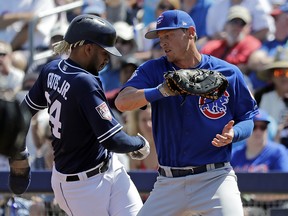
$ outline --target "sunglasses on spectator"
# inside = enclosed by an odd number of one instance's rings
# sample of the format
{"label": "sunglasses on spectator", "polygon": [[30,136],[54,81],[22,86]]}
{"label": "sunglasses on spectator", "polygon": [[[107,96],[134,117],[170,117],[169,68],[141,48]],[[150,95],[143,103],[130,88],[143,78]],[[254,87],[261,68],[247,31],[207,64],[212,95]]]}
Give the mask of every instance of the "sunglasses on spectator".
{"label": "sunglasses on spectator", "polygon": [[255,124],[253,130],[254,131],[258,129],[262,130],[260,131],[265,131],[267,128],[268,127],[266,123],[265,125],[263,124],[259,125]]}
{"label": "sunglasses on spectator", "polygon": [[0,58],[2,56],[3,57],[7,55],[7,53],[1,52],[0,53]]}
{"label": "sunglasses on spectator", "polygon": [[288,69],[274,69],[273,74],[274,77],[283,77],[284,76],[288,78]]}

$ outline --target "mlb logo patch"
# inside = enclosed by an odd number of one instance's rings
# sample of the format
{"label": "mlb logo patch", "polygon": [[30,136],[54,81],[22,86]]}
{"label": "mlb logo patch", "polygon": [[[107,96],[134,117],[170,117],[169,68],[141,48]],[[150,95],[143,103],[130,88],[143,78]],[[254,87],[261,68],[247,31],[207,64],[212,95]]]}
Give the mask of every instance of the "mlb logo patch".
{"label": "mlb logo patch", "polygon": [[99,114],[101,118],[107,120],[111,121],[112,119],[112,115],[106,103],[104,102],[102,103],[95,108]]}

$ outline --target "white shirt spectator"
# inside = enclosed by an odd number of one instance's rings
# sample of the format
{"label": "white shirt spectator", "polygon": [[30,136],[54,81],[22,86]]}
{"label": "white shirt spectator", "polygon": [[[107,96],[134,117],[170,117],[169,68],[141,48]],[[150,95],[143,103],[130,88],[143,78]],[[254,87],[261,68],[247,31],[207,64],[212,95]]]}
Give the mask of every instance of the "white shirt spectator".
{"label": "white shirt spectator", "polygon": [[0,90],[5,91],[10,91],[15,93],[20,90],[22,86],[22,82],[24,77],[24,72],[19,69],[15,68],[16,67],[11,66],[9,72],[9,74],[5,75],[0,72]]}
{"label": "white shirt spectator", "polygon": [[262,95],[261,101],[259,105],[260,108],[264,110],[276,120],[277,124],[281,123],[283,119],[283,117],[286,113],[286,107],[284,102],[282,98],[278,95],[276,91],[275,90],[270,92],[269,92]]}

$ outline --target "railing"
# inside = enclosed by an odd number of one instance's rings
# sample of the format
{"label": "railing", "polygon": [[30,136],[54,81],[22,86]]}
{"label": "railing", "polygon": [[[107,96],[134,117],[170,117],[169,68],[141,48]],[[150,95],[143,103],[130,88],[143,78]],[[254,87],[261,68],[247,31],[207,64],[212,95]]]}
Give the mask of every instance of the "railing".
{"label": "railing", "polygon": [[[82,7],[84,3],[83,2],[82,0],[80,1],[76,1],[71,3],[56,7],[52,9],[45,11],[42,12],[34,16],[34,18],[30,21],[29,26],[29,36],[28,34],[29,40],[29,57],[28,64],[30,64],[36,59],[38,54],[37,55],[35,54],[34,45],[34,30],[36,25],[39,20],[45,17],[49,16],[63,12],[69,11],[76,8]],[[39,55],[43,55],[43,53],[39,53]]]}
{"label": "railing", "polygon": [[[239,188],[241,192],[246,193],[278,193],[282,194],[284,193],[288,193],[288,183],[287,185],[288,177],[288,173],[237,173],[238,181]],[[29,188],[27,192],[52,192],[51,183],[51,171],[33,171],[31,177],[31,183]],[[157,176],[157,172],[143,171],[135,171],[133,172],[129,172],[131,178],[140,192],[150,192],[152,189]],[[8,184],[8,172],[0,172],[0,193],[9,193]]]}
{"label": "railing", "polygon": [[[241,196],[245,213],[245,216],[288,216],[288,186],[287,181],[288,177],[288,173],[237,173],[239,188],[241,192]],[[29,200],[34,196],[43,196],[53,197],[53,192],[51,186],[51,171],[37,171],[32,173],[31,183],[29,188],[25,194],[18,198],[25,198]],[[150,172],[137,171],[133,172],[129,172],[132,180],[135,184],[144,202],[149,195],[149,193],[152,189],[157,176],[157,172]],[[8,188],[8,172],[0,172],[0,194],[6,199],[7,203],[4,208],[6,215],[12,215],[8,212],[13,210],[13,205],[12,204],[17,197],[14,197],[10,192]],[[44,201],[45,205],[45,215],[51,215],[68,216],[59,207],[58,205],[48,199],[48,201]],[[262,201],[264,197],[265,201]],[[257,196],[255,200],[255,195]]]}

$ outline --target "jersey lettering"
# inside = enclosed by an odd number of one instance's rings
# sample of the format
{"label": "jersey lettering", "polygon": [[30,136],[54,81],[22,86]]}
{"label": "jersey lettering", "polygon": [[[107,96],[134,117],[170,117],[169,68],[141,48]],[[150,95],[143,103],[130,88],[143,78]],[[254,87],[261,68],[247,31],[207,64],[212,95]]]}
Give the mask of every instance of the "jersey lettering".
{"label": "jersey lettering", "polygon": [[52,132],[55,137],[59,139],[61,138],[61,133],[59,132],[62,126],[62,124],[60,121],[61,106],[61,102],[57,100],[55,100],[51,105],[51,99],[50,101],[49,93],[47,92],[45,92],[45,96],[47,101],[49,105],[49,121],[51,122],[52,128]]}
{"label": "jersey lettering", "polygon": [[49,73],[48,75],[47,82],[47,87],[51,89],[56,90],[66,101],[67,99],[66,94],[70,88],[70,84],[65,80],[63,82],[61,86],[59,88],[59,82],[61,79],[62,78],[58,75],[53,73]]}

